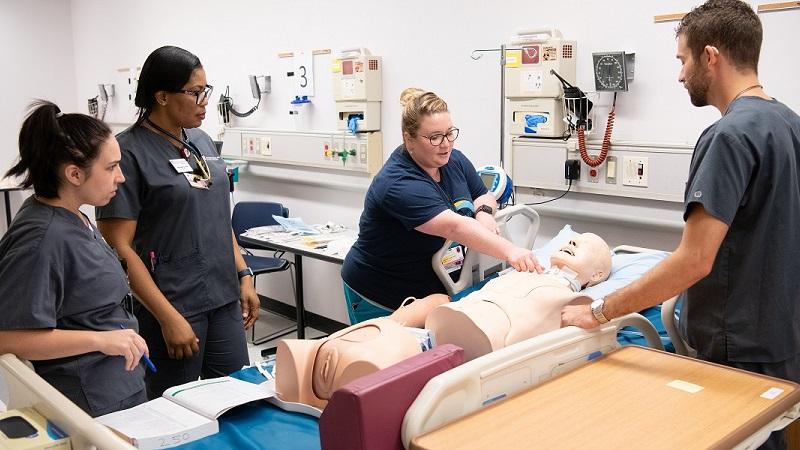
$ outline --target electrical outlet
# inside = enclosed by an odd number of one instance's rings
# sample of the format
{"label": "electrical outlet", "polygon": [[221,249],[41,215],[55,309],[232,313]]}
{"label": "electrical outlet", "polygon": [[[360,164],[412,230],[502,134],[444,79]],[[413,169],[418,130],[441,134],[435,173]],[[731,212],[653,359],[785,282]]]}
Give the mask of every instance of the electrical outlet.
{"label": "electrical outlet", "polygon": [[259,144],[260,154],[263,156],[272,156],[271,139],[269,136],[262,136],[258,138],[259,140]]}
{"label": "electrical outlet", "polygon": [[257,154],[257,145],[256,141],[253,136],[243,134],[242,137],[241,147],[242,151],[242,155],[253,155]]}
{"label": "electrical outlet", "polygon": [[646,187],[648,186],[649,167],[649,157],[635,157],[623,156],[623,185],[631,186]]}

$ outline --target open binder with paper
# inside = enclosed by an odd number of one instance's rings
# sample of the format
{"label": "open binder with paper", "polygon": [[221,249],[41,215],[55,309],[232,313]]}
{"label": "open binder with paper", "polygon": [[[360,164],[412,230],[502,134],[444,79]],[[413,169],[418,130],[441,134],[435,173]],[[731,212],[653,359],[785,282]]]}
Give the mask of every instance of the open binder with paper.
{"label": "open binder with paper", "polygon": [[232,408],[252,401],[274,397],[274,383],[255,384],[230,377],[221,377],[196,381],[169,388],[165,391],[161,397],[129,409],[116,412],[95,418],[101,423],[111,428],[140,449],[168,448],[199,439],[217,433],[219,429],[217,418]]}

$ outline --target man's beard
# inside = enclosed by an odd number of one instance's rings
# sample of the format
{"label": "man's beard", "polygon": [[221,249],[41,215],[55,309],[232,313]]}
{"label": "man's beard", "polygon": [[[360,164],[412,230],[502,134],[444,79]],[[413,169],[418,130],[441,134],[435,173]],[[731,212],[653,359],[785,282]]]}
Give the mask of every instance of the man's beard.
{"label": "man's beard", "polygon": [[707,70],[699,68],[684,84],[689,94],[691,103],[697,107],[703,107],[708,105],[708,101],[707,99],[710,82]]}

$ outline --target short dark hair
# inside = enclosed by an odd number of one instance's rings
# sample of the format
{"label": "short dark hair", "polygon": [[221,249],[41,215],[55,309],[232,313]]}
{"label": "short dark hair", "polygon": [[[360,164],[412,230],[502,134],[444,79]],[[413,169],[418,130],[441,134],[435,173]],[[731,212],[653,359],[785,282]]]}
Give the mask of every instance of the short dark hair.
{"label": "short dark hair", "polygon": [[79,113],[62,114],[60,108],[52,102],[39,99],[30,105],[28,114],[22,125],[19,136],[19,160],[4,176],[24,176],[22,187],[26,189],[33,186],[35,194],[44,198],[58,198],[58,191],[61,181],[57,170],[64,164],[74,164],[84,169],[88,169],[99,153],[100,146],[112,135],[110,128],[103,122],[95,118]]}
{"label": "short dark hair", "polygon": [[721,52],[725,52],[732,64],[739,69],[753,69],[757,74],[762,37],[762,24],[750,5],[740,0],[709,0],[703,4],[696,7],[683,17],[676,30],[676,36],[683,34],[686,38],[687,45],[694,59],[698,59],[706,45],[716,46]]}
{"label": "short dark hair", "polygon": [[200,60],[197,56],[186,50],[173,46],[164,46],[155,50],[148,56],[143,65],[139,77],[135,99],[135,104],[139,109],[136,125],[141,124],[151,112],[155,102],[155,93],[159,91],[173,91],[180,90],[190,78],[194,70],[202,67]]}

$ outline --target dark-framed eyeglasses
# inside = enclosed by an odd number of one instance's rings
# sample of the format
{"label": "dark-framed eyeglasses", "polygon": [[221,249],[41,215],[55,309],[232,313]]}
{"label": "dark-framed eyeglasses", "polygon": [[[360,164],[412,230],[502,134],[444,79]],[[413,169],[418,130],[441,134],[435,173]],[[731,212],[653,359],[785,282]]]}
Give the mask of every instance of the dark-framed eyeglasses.
{"label": "dark-framed eyeglasses", "polygon": [[171,91],[177,93],[182,93],[196,97],[196,104],[200,104],[208,98],[209,98],[213,90],[213,86],[207,85],[201,90],[177,90]]}
{"label": "dark-framed eyeglasses", "polygon": [[438,133],[427,136],[421,135],[422,137],[427,138],[430,142],[432,146],[440,146],[446,138],[448,142],[454,142],[457,138],[459,134],[459,129],[454,127],[450,129],[446,134]]}

